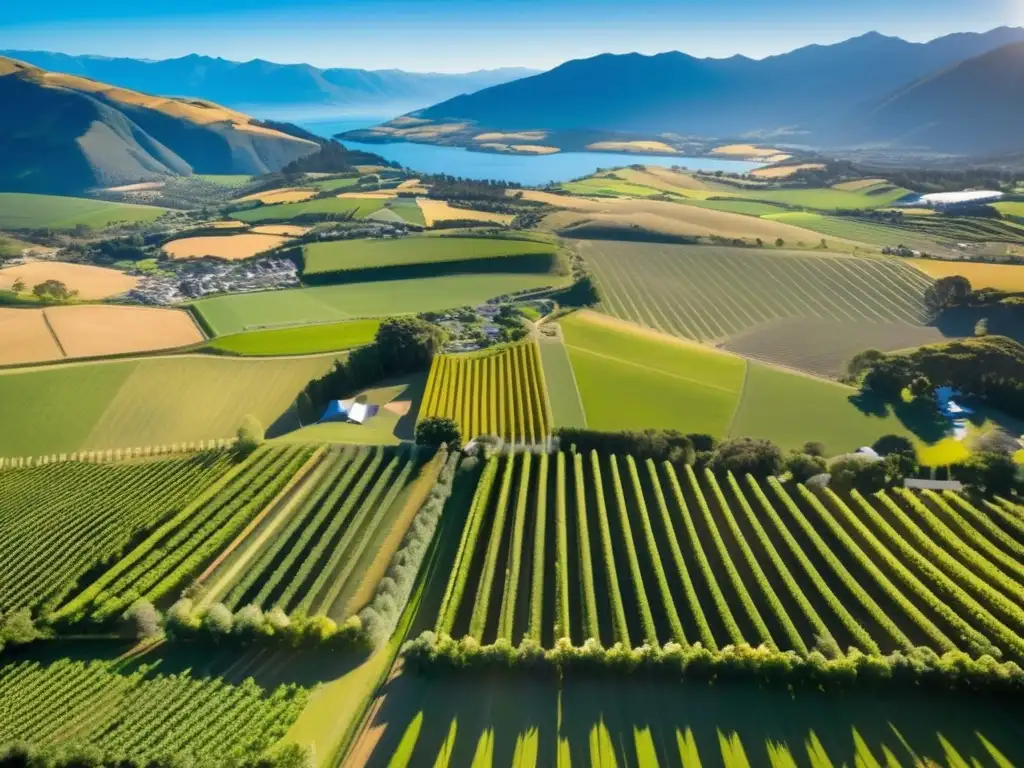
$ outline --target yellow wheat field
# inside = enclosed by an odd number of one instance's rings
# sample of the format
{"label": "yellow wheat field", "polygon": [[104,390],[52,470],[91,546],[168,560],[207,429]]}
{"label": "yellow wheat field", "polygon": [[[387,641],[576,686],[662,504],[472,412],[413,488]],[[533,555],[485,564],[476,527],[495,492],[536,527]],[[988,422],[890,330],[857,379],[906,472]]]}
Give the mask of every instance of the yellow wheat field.
{"label": "yellow wheat field", "polygon": [[254,227],[249,231],[254,234],[271,235],[286,237],[297,237],[306,234],[310,228],[296,225],[264,225]]}
{"label": "yellow wheat field", "polygon": [[678,150],[664,142],[658,141],[602,141],[589,144],[586,149],[598,151],[625,152],[652,153],[678,154]]}
{"label": "yellow wheat field", "polygon": [[288,242],[289,238],[270,234],[246,233],[234,235],[197,237],[185,238],[168,242],[163,247],[164,252],[171,258],[176,260],[209,257],[231,260],[244,260]]}
{"label": "yellow wheat field", "polygon": [[270,205],[284,203],[301,202],[310,199],[315,196],[316,191],[312,189],[308,189],[293,187],[254,193],[237,199],[241,202],[257,200],[261,202],[265,205]]}
{"label": "yellow wheat field", "polygon": [[716,154],[749,157],[767,157],[779,154],[777,149],[759,147],[749,144],[732,144],[714,148],[711,153]]}
{"label": "yellow wheat field", "polygon": [[28,309],[0,308],[0,365],[7,365],[29,363],[60,359],[62,355],[60,348],[46,323],[42,310]]}
{"label": "yellow wheat field", "polygon": [[434,358],[426,387],[420,418],[439,417],[450,418],[458,422],[464,443],[482,435],[495,435],[516,443],[536,444],[543,442],[551,435],[552,415],[537,344],[533,341],[466,355],[440,355]]}
{"label": "yellow wheat field", "polygon": [[514,215],[476,211],[459,208],[453,208],[447,201],[424,198],[418,198],[417,203],[424,217],[425,224],[429,227],[440,221],[461,220],[471,220],[508,225],[514,220]]}
{"label": "yellow wheat field", "polygon": [[504,133],[500,132],[487,132],[476,135],[473,139],[478,142],[496,142],[500,143],[519,142],[535,142],[544,140],[547,135],[547,131],[521,131]]}
{"label": "yellow wheat field", "polygon": [[93,266],[51,261],[34,261],[0,270],[0,289],[9,290],[19,278],[25,285],[23,292],[30,293],[33,287],[47,280],[56,280],[65,284],[69,290],[77,291],[80,299],[100,299],[118,295],[128,292],[138,284],[139,279],[117,270]]}
{"label": "yellow wheat field", "polygon": [[1007,291],[1024,291],[1024,265],[978,263],[925,259],[906,259],[914,267],[932,277],[937,278],[958,275],[966,277],[974,288],[991,288]]}
{"label": "yellow wheat field", "polygon": [[809,170],[822,170],[826,167],[822,164],[810,163],[789,166],[771,167],[756,169],[749,174],[755,178],[770,179],[775,179],[788,177],[800,171]]}
{"label": "yellow wheat field", "polygon": [[190,315],[185,310],[145,307],[104,305],[74,305],[48,308],[34,311],[45,312],[46,319],[56,335],[67,357],[83,357],[138,352],[179,347],[202,342],[205,338]]}

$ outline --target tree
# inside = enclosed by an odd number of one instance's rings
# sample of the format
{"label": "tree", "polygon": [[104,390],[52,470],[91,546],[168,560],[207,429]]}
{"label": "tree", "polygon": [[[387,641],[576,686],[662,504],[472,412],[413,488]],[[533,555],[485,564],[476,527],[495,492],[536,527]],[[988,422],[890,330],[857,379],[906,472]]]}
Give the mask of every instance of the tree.
{"label": "tree", "polygon": [[990,495],[1004,495],[1012,492],[1016,483],[1017,467],[1012,457],[1001,453],[980,452],[972,455],[961,465],[955,468],[955,475],[967,487],[975,492]]}
{"label": "tree", "polygon": [[446,335],[443,329],[422,319],[414,317],[401,317],[385,320],[377,331],[375,344],[381,369],[385,375],[395,375],[415,372],[429,369],[433,357],[443,345]]}
{"label": "tree", "polygon": [[886,463],[874,457],[862,454],[848,454],[834,458],[829,464],[830,485],[838,490],[847,491],[856,489],[864,493],[873,493],[886,487],[888,478]]}
{"label": "tree", "polygon": [[911,393],[915,399],[922,400],[928,399],[932,396],[934,389],[929,379],[924,376],[917,376],[911,382],[909,388]]}
{"label": "tree", "polygon": [[972,291],[971,283],[967,278],[959,275],[954,275],[941,278],[937,280],[925,290],[924,297],[925,304],[935,313],[939,313],[945,309],[963,305],[968,299]]}
{"label": "tree", "polygon": [[11,287],[12,292],[16,293],[20,293],[24,291],[25,287],[25,283],[23,279],[19,277],[13,283]]}
{"label": "tree", "polygon": [[763,247],[764,243],[762,239],[762,238],[759,237],[755,239],[756,245],[759,247]]}
{"label": "tree", "polygon": [[826,455],[826,448],[822,442],[809,441],[804,443],[802,449],[802,453],[812,456],[823,457]]}
{"label": "tree", "polygon": [[13,611],[0,619],[0,648],[4,645],[20,645],[29,643],[37,639],[40,635],[33,622],[29,607]]}
{"label": "tree", "polygon": [[159,614],[151,602],[141,599],[133,603],[123,616],[126,632],[139,639],[143,639],[155,637],[160,633],[161,623]]}
{"label": "tree", "polygon": [[818,456],[802,453],[794,453],[786,458],[784,466],[796,482],[805,483],[811,478],[825,473],[827,465],[824,459]]}
{"label": "tree", "polygon": [[821,238],[820,243],[820,247],[823,249],[828,249],[828,244],[826,239],[825,238]]}
{"label": "tree", "polygon": [[461,443],[462,438],[458,423],[451,418],[431,417],[421,421],[415,428],[416,444],[436,447],[444,444]]}
{"label": "tree", "polygon": [[905,453],[915,454],[916,450],[914,444],[910,439],[901,435],[889,434],[880,438],[873,443],[872,448],[876,453],[883,457],[894,454]]}
{"label": "tree", "polygon": [[779,474],[783,465],[783,457],[779,448],[769,440],[753,438],[736,438],[721,443],[713,453],[710,465],[714,472],[731,472],[737,475],[751,474],[762,477]]}
{"label": "tree", "polygon": [[244,454],[250,453],[262,444],[265,434],[263,426],[257,418],[251,414],[246,416],[236,434],[237,438],[236,448]]}
{"label": "tree", "polygon": [[850,361],[847,366],[848,373],[852,376],[857,376],[865,370],[873,366],[877,362],[886,358],[886,354],[880,350],[874,349],[869,349],[856,354]]}
{"label": "tree", "polygon": [[51,279],[36,285],[33,289],[33,294],[38,298],[44,300],[66,301],[76,296],[78,292],[69,290],[63,282]]}
{"label": "tree", "polygon": [[880,360],[872,366],[865,376],[862,385],[864,390],[876,395],[886,400],[898,400],[902,395],[903,390],[914,380],[916,372],[913,363],[908,358],[900,356],[893,356]]}
{"label": "tree", "polygon": [[783,247],[785,244],[784,238],[778,237],[775,242],[775,246],[779,248]]}
{"label": "tree", "polygon": [[201,630],[211,641],[218,642],[230,635],[233,627],[233,617],[229,609],[221,603],[214,603],[207,608],[201,617]]}

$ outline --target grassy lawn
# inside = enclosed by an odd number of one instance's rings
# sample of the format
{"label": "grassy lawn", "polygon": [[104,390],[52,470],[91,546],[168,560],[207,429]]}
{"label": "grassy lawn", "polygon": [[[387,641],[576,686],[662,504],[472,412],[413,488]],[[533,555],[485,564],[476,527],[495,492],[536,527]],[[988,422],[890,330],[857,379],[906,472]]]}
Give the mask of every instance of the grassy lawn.
{"label": "grassy lawn", "polygon": [[546,339],[542,337],[539,342],[540,355],[545,379],[552,408],[554,427],[587,427],[586,415],[577,386],[573,369],[567,350],[561,340]]}
{"label": "grassy lawn", "polygon": [[616,328],[593,313],[578,313],[560,321],[586,414],[587,426],[604,432],[652,427],[724,435],[728,429],[742,389],[745,363],[740,358],[653,334],[624,324]]}
{"label": "grassy lawn", "polygon": [[72,229],[79,225],[100,229],[117,222],[150,222],[167,213],[168,209],[152,206],[135,205],[72,197],[15,193],[0,193],[0,228],[9,229],[51,228],[56,229]]}
{"label": "grassy lawn", "polygon": [[232,218],[249,223],[258,223],[276,221],[288,221],[299,217],[336,215],[349,216],[356,219],[362,219],[383,207],[386,201],[381,199],[362,199],[348,198],[344,199],[332,197],[312,200],[302,202],[263,206],[231,214]]}
{"label": "grassy lawn", "polygon": [[551,244],[525,240],[466,237],[429,238],[425,237],[408,237],[392,240],[348,240],[310,244],[305,247],[305,274],[316,274],[379,267],[416,265],[417,264],[499,258],[523,255],[554,255],[556,248]]}
{"label": "grassy lawn", "polygon": [[379,318],[352,321],[247,332],[220,337],[210,342],[208,347],[244,356],[306,355],[341,350],[364,345],[372,341],[380,324]]}
{"label": "grassy lawn", "polygon": [[195,302],[195,306],[217,336],[245,331],[301,324],[326,323],[355,318],[417,313],[483,303],[490,298],[512,292],[560,284],[564,280],[550,275],[514,274],[459,275],[411,280],[384,281],[213,297]]}
{"label": "grassy lawn", "polygon": [[77,364],[0,373],[0,401],[21,403],[0,436],[0,455],[16,456],[168,444],[231,437],[248,414],[254,415],[268,430],[277,420],[290,421],[290,408],[298,392],[311,379],[324,373],[336,358],[332,355],[281,360],[249,360],[195,355]]}
{"label": "grassy lawn", "polygon": [[765,437],[771,439],[785,450],[798,448],[808,441],[823,442],[830,454],[851,452],[870,444],[882,435],[892,433],[913,437],[912,433],[888,407],[876,415],[858,408],[850,398],[858,394],[857,390],[831,381],[803,376],[750,360],[747,364],[746,381],[737,411],[728,434],[734,436]]}

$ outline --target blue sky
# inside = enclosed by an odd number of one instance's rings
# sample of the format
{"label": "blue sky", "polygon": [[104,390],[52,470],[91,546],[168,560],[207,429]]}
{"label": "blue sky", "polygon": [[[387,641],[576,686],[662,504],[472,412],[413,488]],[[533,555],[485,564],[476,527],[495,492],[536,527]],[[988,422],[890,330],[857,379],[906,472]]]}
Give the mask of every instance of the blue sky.
{"label": "blue sky", "polygon": [[954,31],[982,31],[1001,25],[1024,25],[1024,0],[657,0],[289,0],[174,0],[170,3],[139,0],[48,0],[41,2],[0,0],[0,48],[40,49],[119,56],[166,58],[194,52],[241,60],[260,58],[283,62],[307,62],[319,66],[342,66],[452,72],[506,66],[548,68],[566,60],[610,52],[683,50],[694,55],[721,57],[739,53],[758,58],[815,42],[833,42],[873,30],[921,42]]}

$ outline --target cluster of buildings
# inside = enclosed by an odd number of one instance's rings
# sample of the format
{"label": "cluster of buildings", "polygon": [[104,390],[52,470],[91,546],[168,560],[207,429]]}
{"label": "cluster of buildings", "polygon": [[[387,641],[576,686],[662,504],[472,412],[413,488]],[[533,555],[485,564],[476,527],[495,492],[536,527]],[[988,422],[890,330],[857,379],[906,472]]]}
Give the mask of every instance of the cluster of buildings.
{"label": "cluster of buildings", "polygon": [[298,267],[290,260],[270,257],[265,259],[236,263],[205,260],[171,265],[175,270],[175,274],[144,275],[137,287],[127,294],[128,299],[147,305],[167,305],[212,294],[229,292],[236,293],[291,288],[300,286]]}

